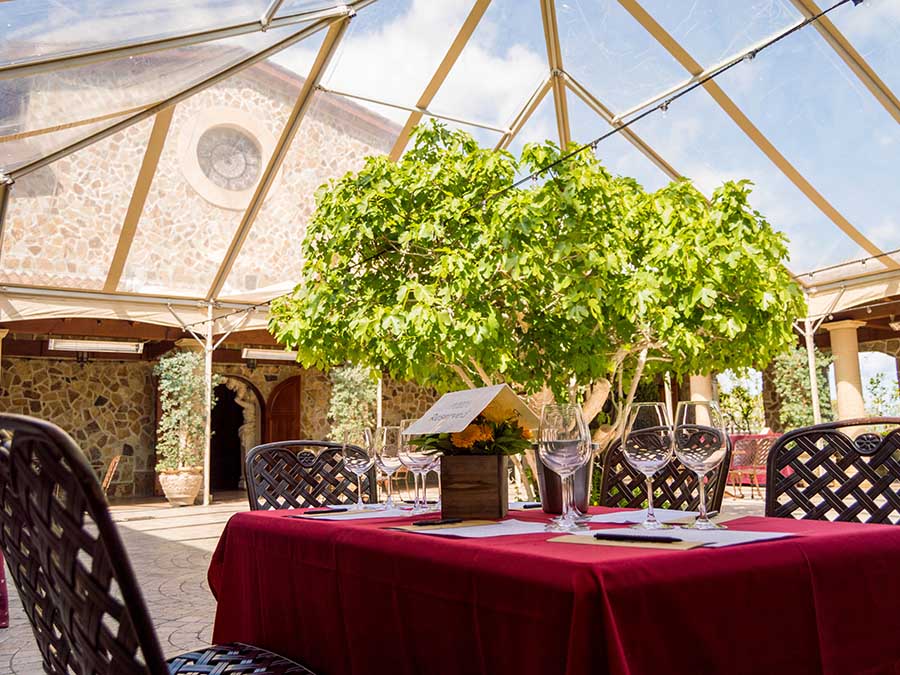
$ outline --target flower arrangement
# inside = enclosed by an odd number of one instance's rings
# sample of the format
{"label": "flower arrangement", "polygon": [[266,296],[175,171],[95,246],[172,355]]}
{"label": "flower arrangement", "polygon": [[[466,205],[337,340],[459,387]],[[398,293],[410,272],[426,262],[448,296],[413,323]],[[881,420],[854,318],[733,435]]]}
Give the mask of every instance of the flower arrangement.
{"label": "flower arrangement", "polygon": [[446,456],[461,455],[512,455],[522,453],[532,446],[532,432],[522,425],[518,414],[514,411],[494,411],[488,408],[479,415],[462,431],[453,433],[427,434],[410,441],[428,451],[441,452]]}

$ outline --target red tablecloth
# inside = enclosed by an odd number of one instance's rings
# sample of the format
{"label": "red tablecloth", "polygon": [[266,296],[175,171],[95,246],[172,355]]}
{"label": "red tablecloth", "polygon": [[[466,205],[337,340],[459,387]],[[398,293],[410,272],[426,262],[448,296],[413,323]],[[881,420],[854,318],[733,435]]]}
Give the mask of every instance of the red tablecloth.
{"label": "red tablecloth", "polygon": [[[675,551],[549,543],[550,533],[485,539],[451,539],[382,529],[398,521],[317,522],[286,517],[286,512],[239,513],[230,520],[212,560],[208,581],[218,600],[214,641],[247,641],[298,659],[323,675],[506,675],[584,675],[588,673],[736,673],[797,674],[900,673],[900,527],[746,517],[728,525],[736,529],[797,532],[800,537],[728,548]],[[545,514],[516,511],[519,519],[543,519]]]}
{"label": "red tablecloth", "polygon": [[9,624],[8,595],[5,574],[5,566],[3,557],[0,554],[0,628],[7,628]]}

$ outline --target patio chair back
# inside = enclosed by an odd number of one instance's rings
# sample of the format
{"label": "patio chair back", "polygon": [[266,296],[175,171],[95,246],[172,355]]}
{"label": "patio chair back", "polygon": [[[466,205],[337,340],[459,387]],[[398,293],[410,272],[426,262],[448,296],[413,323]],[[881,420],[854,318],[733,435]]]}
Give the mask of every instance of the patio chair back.
{"label": "patio chair back", "polygon": [[[628,463],[623,452],[621,442],[619,438],[611,444],[604,456],[599,502],[600,506],[635,508],[643,508],[647,501],[646,477]],[[654,507],[682,510],[697,510],[700,498],[697,475],[674,458],[654,476]],[[704,481],[707,509],[711,511],[720,509],[726,485],[727,476],[731,462],[732,446],[730,439],[726,435],[726,456],[716,469],[709,473]]]}
{"label": "patio chair back", "polygon": [[[245,462],[245,472],[250,510],[264,510],[312,507],[333,504],[355,503],[357,499],[357,476],[344,465],[344,453],[365,453],[362,449],[356,446],[324,441],[299,440],[272,443],[258,446],[248,451]],[[363,491],[372,503],[377,499],[376,475],[374,466],[362,480]]]}
{"label": "patio chair back", "polygon": [[0,542],[41,653],[45,672],[55,675],[163,675],[169,673],[154,629],[121,540],[111,518],[99,484],[88,461],[71,438],[53,424],[27,417],[2,413],[0,422]]}
{"label": "patio chair back", "polygon": [[[775,517],[900,524],[900,418],[861,418],[817,425],[794,430],[780,437],[769,452],[767,471],[766,515]],[[880,433],[871,427],[882,427]]]}

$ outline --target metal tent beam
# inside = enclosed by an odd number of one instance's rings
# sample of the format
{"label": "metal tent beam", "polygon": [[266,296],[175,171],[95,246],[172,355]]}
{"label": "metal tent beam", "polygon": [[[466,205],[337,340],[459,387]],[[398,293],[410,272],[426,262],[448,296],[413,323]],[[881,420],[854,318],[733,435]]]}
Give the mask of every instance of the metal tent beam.
{"label": "metal tent beam", "polygon": [[0,172],[0,251],[2,251],[2,247],[5,231],[5,217],[8,205],[10,185],[5,179],[4,175]]}
{"label": "metal tent beam", "polygon": [[143,159],[126,213],[117,244],[104,285],[103,290],[108,292],[117,290],[137,229],[168,133],[175,110],[174,105],[157,112]]}
{"label": "metal tent beam", "polygon": [[[792,183],[827,217],[857,244],[871,255],[882,255],[882,251],[846,219],[787,159],[753,123],[715,81],[709,80],[702,85],[713,99],[741,130]],[[704,70],[679,42],[674,39],[640,4],[637,0],[617,0],[645,30],[649,33],[693,76],[701,74]],[[900,269],[900,264],[887,257],[884,264],[895,269]]]}
{"label": "metal tent beam", "polygon": [[336,96],[406,111],[416,114],[419,118],[425,116],[492,131],[503,134],[508,133],[509,129],[502,128],[486,123],[474,121],[432,111],[425,108],[406,105],[342,91],[331,89],[320,85],[316,88],[322,92]]}
{"label": "metal tent beam", "polygon": [[[14,170],[9,176],[14,180],[56,161],[154,115],[165,108],[181,101],[270,57],[329,26],[335,21],[344,19],[323,19],[248,57],[210,77],[154,105],[111,126],[101,130],[44,157]],[[370,4],[376,0],[358,0],[344,10],[343,18],[349,16],[355,8]]]}
{"label": "metal tent beam", "polygon": [[271,0],[269,5],[259,20],[263,28],[266,29],[271,25],[273,19],[285,0]]}
{"label": "metal tent beam", "polygon": [[283,162],[292,141],[316,93],[316,89],[350,21],[348,16],[333,23],[327,33],[286,124],[251,199],[207,294],[207,299],[214,299],[220,292],[262,207],[266,197]]}
{"label": "metal tent beam", "polygon": [[[627,140],[672,180],[681,180],[684,176],[678,172],[631,128],[625,128],[620,133]],[[613,113],[588,90],[570,75],[564,72],[564,77],[567,85],[574,93],[611,126],[616,127],[620,125],[616,123]]]}
{"label": "metal tent beam", "polygon": [[542,81],[523,107],[515,117],[510,125],[509,131],[503,136],[495,147],[496,150],[506,149],[511,143],[528,121],[552,88],[552,77],[548,77]]}
{"label": "metal tent beam", "polygon": [[[127,45],[123,45],[73,53],[26,60],[8,64],[0,65],[0,80],[22,77],[103,62],[111,60],[200,44],[292,25],[319,21],[347,15],[347,9],[343,4],[332,8],[294,13],[274,19],[264,26],[259,19],[214,29],[184,33],[179,35]],[[369,0],[364,4],[369,4],[377,0]]]}
{"label": "metal tent beam", "polygon": [[8,142],[30,138],[90,125],[139,112],[156,103],[155,101],[150,103],[96,116],[58,124],[47,127],[14,133],[6,135],[0,136],[0,144]]}
{"label": "metal tent beam", "polygon": [[[205,307],[207,303],[206,299],[200,298],[153,295],[137,293],[108,293],[100,291],[65,289],[46,286],[31,286],[18,284],[2,283],[0,287],[0,295],[5,295],[65,300],[98,301],[133,305],[137,304],[152,305],[163,307],[167,305],[192,308]],[[216,301],[216,307],[222,309],[245,310],[260,306],[267,303],[231,302],[222,302]]]}
{"label": "metal tent beam", "polygon": [[555,7],[555,0],[540,0],[543,26],[553,90],[557,124],[561,148],[565,149],[571,140],[566,94],[566,88],[562,77],[563,65]]}
{"label": "metal tent beam", "polygon": [[[876,99],[895,120],[900,124],[900,102],[889,86],[885,84],[860,54],[827,16],[823,16],[814,23],[815,28],[826,41]],[[795,6],[806,18],[819,15],[822,11],[814,0],[791,0]]]}
{"label": "metal tent beam", "polygon": [[[476,1],[437,69],[417,102],[416,107],[420,109],[427,109],[438,92],[463,49],[466,45],[492,0],[476,0]],[[423,113],[416,110],[410,114],[389,154],[390,161],[396,161],[401,156],[408,142],[412,130],[421,120]]]}

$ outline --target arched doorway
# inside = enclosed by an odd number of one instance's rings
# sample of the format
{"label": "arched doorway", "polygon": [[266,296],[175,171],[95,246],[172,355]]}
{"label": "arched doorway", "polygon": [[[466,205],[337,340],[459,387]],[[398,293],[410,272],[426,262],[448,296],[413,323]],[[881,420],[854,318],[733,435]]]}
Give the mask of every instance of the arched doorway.
{"label": "arched doorway", "polygon": [[[230,375],[222,375],[222,382],[216,389],[215,393],[217,402],[211,418],[213,433],[211,447],[210,481],[212,490],[245,490],[244,471],[244,460],[248,451],[262,442],[263,422],[264,418],[263,397],[255,386],[241,377]],[[216,488],[217,477],[221,479],[221,484]]]}
{"label": "arched doorway", "polygon": [[240,430],[244,423],[244,410],[237,401],[237,393],[224,383],[215,387],[215,397],[216,403],[212,411],[211,421],[212,429],[210,468],[210,490],[215,491],[233,491],[239,488],[242,472],[242,459]]}
{"label": "arched doorway", "polygon": [[267,442],[272,442],[288,440],[296,440],[301,438],[301,376],[294,376],[280,383],[273,391],[269,398],[267,405]]}

